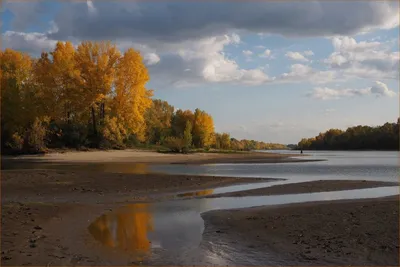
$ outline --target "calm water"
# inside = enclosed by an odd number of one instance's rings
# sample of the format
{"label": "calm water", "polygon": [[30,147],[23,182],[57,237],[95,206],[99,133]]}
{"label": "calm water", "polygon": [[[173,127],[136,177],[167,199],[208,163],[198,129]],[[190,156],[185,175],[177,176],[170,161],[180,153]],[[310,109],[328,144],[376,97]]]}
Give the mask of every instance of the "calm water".
{"label": "calm water", "polygon": [[[380,197],[400,194],[397,186],[367,189],[317,193],[254,197],[230,198],[196,199],[163,202],[151,204],[144,203],[128,205],[117,210],[101,216],[89,225],[89,231],[95,239],[111,249],[118,249],[134,254],[137,260],[152,265],[264,265],[295,265],[297,263],[267,251],[258,251],[250,250],[231,240],[221,238],[215,233],[208,234],[205,240],[203,235],[204,223],[201,213],[213,210],[251,207],[265,205],[271,205],[306,202],[311,201],[321,201],[345,199]],[[212,190],[199,191],[196,195],[202,195],[213,194]]]}
{"label": "calm water", "polygon": [[[157,172],[164,172],[182,174],[194,174],[209,175],[228,176],[251,177],[278,178],[282,178],[289,179],[293,182],[330,179],[353,179],[387,181],[398,181],[399,177],[399,152],[377,152],[373,151],[361,152],[325,151],[304,151],[308,156],[302,156],[303,159],[323,159],[326,161],[285,163],[267,164],[219,164],[197,165],[162,165],[152,166],[151,170]],[[279,153],[292,153],[299,156],[299,151],[273,151]]]}
{"label": "calm water", "polygon": [[[193,199],[169,201],[160,203],[148,204],[135,204],[126,206],[116,211],[103,215],[89,226],[93,235],[96,239],[112,249],[122,249],[128,252],[133,252],[139,260],[152,265],[166,264],[185,265],[294,265],[298,263],[268,251],[255,251],[230,240],[220,239],[217,234],[204,234],[204,223],[201,213],[213,210],[239,208],[316,201],[381,197],[399,194],[399,186],[377,188],[305,194],[232,198]],[[192,192],[180,193],[178,197],[200,196],[251,189],[289,183],[325,179],[350,179],[398,181],[398,152],[309,152],[308,158],[327,160],[320,162],[283,163],[277,164],[226,164],[204,165],[159,165],[149,167],[151,171],[184,174],[219,175],[249,177],[287,178],[288,180],[275,182],[230,186]],[[112,228],[105,231],[115,234],[108,238],[114,242],[104,243],[104,235],[98,235],[93,229],[105,229],[97,226],[100,219]]]}
{"label": "calm water", "polygon": [[[203,212],[214,210],[317,201],[381,197],[399,194],[399,186],[317,193],[234,198],[178,199],[193,196],[200,196],[258,188],[282,184],[316,180],[333,179],[399,181],[399,152],[375,152],[305,151],[306,156],[302,156],[303,159],[322,159],[326,161],[264,164],[159,165],[133,164],[126,163],[74,164],[67,165],[9,161],[2,163],[2,169],[25,168],[80,169],[110,172],[137,173],[160,172],[166,173],[250,177],[284,178],[288,180],[281,181],[221,187],[193,192],[183,192],[177,196],[177,200],[153,203],[131,204],[109,213],[101,215],[89,225],[88,230],[94,238],[108,248],[121,250],[134,255],[137,260],[152,265],[297,265],[297,263],[268,251],[255,251],[230,240],[221,239],[214,233],[204,235],[204,222],[201,216]],[[299,151],[273,151],[279,153],[293,153],[293,156],[299,155]]]}

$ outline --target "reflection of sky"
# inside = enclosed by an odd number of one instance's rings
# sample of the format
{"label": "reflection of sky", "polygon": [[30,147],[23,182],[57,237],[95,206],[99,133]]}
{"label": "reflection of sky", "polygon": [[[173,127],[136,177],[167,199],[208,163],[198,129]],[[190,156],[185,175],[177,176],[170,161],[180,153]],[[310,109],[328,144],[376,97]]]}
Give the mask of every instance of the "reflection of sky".
{"label": "reflection of sky", "polygon": [[323,179],[329,179],[346,180],[351,179],[391,181],[397,181],[399,170],[399,152],[378,152],[374,151],[362,152],[320,151],[316,152],[312,151],[310,157],[306,156],[304,159],[308,158],[317,159],[326,159],[328,161],[310,162],[250,164],[219,164],[197,165],[159,165],[151,166],[151,170],[159,172],[186,174],[196,174],[222,176],[245,177],[279,178],[290,179],[297,181],[307,181]]}
{"label": "reflection of sky", "polygon": [[[245,208],[249,207],[269,205],[274,205],[315,201],[320,201],[346,199],[375,198],[399,194],[399,187],[395,186],[387,187],[374,188],[328,192],[301,194],[266,196],[258,196],[235,198],[219,198],[197,199],[178,200],[146,204],[138,209],[133,205],[129,205],[109,214],[103,215],[90,225],[89,230],[95,238],[107,246],[113,247],[114,245],[110,245],[110,235],[117,246],[121,249],[140,252],[145,251],[149,252],[154,250],[158,253],[157,257],[162,261],[164,252],[167,258],[172,253],[180,254],[189,250],[194,250],[198,249],[201,242],[204,229],[204,222],[201,217],[201,213],[212,210],[223,209]],[[99,236],[98,232],[104,232],[103,236]],[[114,232],[107,236],[107,232]],[[218,256],[213,260],[218,260]],[[107,221],[106,225],[103,221]]]}

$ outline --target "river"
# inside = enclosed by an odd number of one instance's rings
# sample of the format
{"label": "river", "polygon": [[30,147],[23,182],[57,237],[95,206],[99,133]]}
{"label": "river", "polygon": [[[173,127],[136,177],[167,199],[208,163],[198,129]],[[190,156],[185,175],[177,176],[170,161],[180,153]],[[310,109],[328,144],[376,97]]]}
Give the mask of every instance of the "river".
{"label": "river", "polygon": [[[204,223],[201,214],[208,211],[222,209],[244,208],[257,206],[332,200],[382,197],[399,194],[399,186],[317,193],[233,198],[234,197],[210,198],[178,199],[163,202],[132,204],[103,215],[89,225],[88,229],[94,238],[110,249],[118,249],[137,256],[137,260],[150,265],[288,265],[297,264],[265,251],[255,251],[246,249],[239,244],[209,236],[203,239]],[[160,172],[164,173],[247,177],[283,178],[288,179],[284,181],[220,187],[196,192],[181,192],[180,196],[217,194],[282,184],[326,179],[333,180],[356,180],[399,181],[399,152],[379,152],[371,151],[355,152],[333,151],[304,151],[303,159],[321,159],[325,161],[264,164],[228,164],[182,165],[177,164],[163,165],[150,165],[123,163],[89,164],[81,165],[61,165],[38,163],[3,164],[3,168],[66,168],[70,169],[77,168],[93,169],[114,172]],[[281,153],[292,153],[295,158],[300,151],[271,151]]]}

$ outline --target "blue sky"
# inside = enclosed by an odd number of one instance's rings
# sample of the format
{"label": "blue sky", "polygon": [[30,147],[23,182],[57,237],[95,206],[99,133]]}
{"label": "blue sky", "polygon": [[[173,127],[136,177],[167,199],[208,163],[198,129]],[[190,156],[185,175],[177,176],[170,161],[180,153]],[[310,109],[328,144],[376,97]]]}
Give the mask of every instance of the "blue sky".
{"label": "blue sky", "polygon": [[155,1],[150,3],[143,1],[104,1],[71,2],[63,1],[10,1],[3,3],[1,16],[3,48],[8,47],[30,53],[35,56],[54,47],[55,42],[68,40],[76,44],[83,40],[112,40],[122,50],[132,47],[141,51],[151,76],[148,88],[155,90],[155,97],[166,100],[177,108],[189,109],[202,108],[213,116],[217,131],[229,132],[233,137],[261,140],[269,142],[296,143],[303,137],[311,137],[330,128],[345,128],[358,124],[377,125],[396,120],[399,115],[399,43],[399,24],[398,4],[393,1],[367,1],[259,2],[229,2]]}

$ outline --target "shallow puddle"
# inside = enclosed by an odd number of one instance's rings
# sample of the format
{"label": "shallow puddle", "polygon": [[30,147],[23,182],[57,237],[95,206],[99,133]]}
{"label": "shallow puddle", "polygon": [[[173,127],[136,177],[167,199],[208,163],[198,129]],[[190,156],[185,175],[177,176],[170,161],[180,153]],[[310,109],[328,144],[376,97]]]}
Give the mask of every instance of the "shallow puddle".
{"label": "shallow puddle", "polygon": [[[95,239],[110,248],[115,248],[136,254],[139,259],[149,264],[211,264],[215,265],[250,264],[268,265],[277,264],[276,260],[270,259],[266,262],[265,251],[255,258],[253,250],[250,258],[245,251],[240,249],[236,243],[226,243],[215,245],[218,240],[203,240],[204,222],[201,217],[201,213],[213,210],[242,208],[266,205],[274,205],[315,201],[369,198],[389,196],[399,194],[399,186],[375,188],[330,192],[269,196],[258,196],[235,198],[230,197],[224,198],[175,200],[149,204],[132,204],[101,216],[89,225],[89,231]],[[181,196],[206,195],[208,190],[197,191],[185,194]]]}

